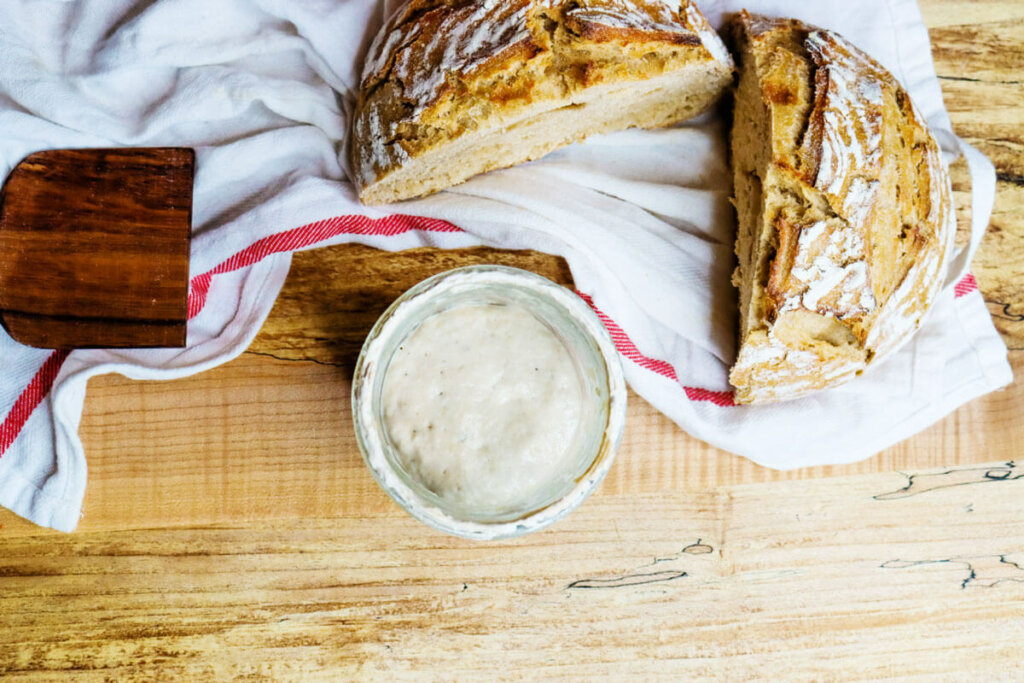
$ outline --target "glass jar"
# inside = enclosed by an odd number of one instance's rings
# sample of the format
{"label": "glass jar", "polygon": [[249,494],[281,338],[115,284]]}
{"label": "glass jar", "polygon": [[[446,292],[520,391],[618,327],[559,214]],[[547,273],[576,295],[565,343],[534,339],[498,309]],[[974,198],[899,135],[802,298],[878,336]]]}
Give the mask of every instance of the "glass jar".
{"label": "glass jar", "polygon": [[[624,428],[627,394],[620,361],[608,332],[588,305],[571,291],[531,272],[502,266],[482,265],[451,270],[427,279],[407,291],[384,312],[367,337],[357,363],[353,383],[352,404],[355,430],[363,458],[380,487],[412,516],[438,530],[467,538],[488,540],[518,536],[548,526],[573,510],[595,490],[610,468]],[[562,342],[575,364],[582,387],[582,415],[570,446],[569,466],[518,507],[499,514],[466,508],[435,494],[407,470],[388,433],[382,405],[382,389],[392,357],[405,340],[428,318],[444,311],[474,305],[516,305],[527,310]]]}

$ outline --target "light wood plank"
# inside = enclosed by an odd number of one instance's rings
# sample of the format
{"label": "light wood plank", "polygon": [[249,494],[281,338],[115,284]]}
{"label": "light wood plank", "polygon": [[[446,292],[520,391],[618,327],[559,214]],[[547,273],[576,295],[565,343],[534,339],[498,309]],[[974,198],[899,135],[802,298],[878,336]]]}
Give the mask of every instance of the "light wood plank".
{"label": "light wood plank", "polygon": [[0,566],[0,670],[24,675],[62,670],[102,677],[222,678],[248,676],[300,680],[409,676],[430,672],[445,679],[488,680],[529,672],[530,677],[693,677],[747,680],[771,672],[802,680],[949,674],[996,677],[1020,676],[1019,642],[1024,595],[1024,528],[1018,521],[1024,485],[1020,470],[995,467],[934,476],[915,495],[890,497],[908,484],[904,475],[878,474],[724,487],[715,491],[600,496],[555,528],[515,541],[480,544],[437,534],[402,515],[365,515],[201,528],[79,534],[60,544],[41,536],[6,541]]}

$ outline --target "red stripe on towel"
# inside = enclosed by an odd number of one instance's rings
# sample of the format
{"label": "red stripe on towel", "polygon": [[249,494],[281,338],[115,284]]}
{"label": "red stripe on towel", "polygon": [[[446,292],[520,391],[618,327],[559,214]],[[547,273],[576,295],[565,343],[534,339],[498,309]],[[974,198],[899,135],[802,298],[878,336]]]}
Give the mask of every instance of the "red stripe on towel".
{"label": "red stripe on towel", "polygon": [[[623,356],[641,367],[678,383],[678,376],[672,365],[665,361],[651,358],[643,355],[621,327],[595,305],[592,297],[577,290],[578,295],[591,307],[608,331],[617,349]],[[720,407],[731,407],[735,405],[732,392],[726,391],[713,391],[702,388],[683,386],[684,392],[688,399],[692,401],[710,402]]]}
{"label": "red stripe on towel", "polygon": [[213,276],[218,274],[235,271],[252,265],[273,254],[302,249],[342,234],[383,236],[390,237],[413,231],[448,233],[462,233],[462,229],[446,221],[410,215],[397,214],[374,220],[360,215],[339,216],[315,222],[263,238],[229,258],[214,268],[192,279],[189,298],[188,314],[190,319],[196,316],[204,308]]}
{"label": "red stripe on towel", "polygon": [[955,298],[959,298],[979,289],[976,280],[972,274],[968,273],[954,286],[954,290]]}
{"label": "red stripe on towel", "polygon": [[57,350],[50,355],[37,372],[29,384],[16,400],[7,416],[0,425],[0,458],[13,443],[36,407],[46,398],[61,367],[69,354],[68,350]]}

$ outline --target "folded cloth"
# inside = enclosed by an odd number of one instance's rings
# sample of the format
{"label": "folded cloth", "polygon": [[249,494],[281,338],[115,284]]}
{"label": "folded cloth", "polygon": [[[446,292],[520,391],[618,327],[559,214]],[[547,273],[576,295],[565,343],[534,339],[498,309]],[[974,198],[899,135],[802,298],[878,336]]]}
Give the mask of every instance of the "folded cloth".
{"label": "folded cloth", "polygon": [[[581,296],[594,306],[614,337],[633,388],[690,434],[770,467],[789,468],[862,459],[931,424],[958,406],[1011,380],[1006,351],[966,270],[970,254],[964,252],[920,334],[897,355],[844,386],[795,402],[761,407],[733,407],[726,373],[735,353],[735,322],[729,278],[734,230],[723,122],[711,117],[665,130],[621,132],[558,151],[537,162],[481,176],[436,196],[380,209],[358,204],[342,153],[364,50],[389,9],[375,0],[162,0],[7,0],[0,29],[0,173],[5,175],[29,152],[50,148],[127,145],[195,147],[197,151],[188,348],[178,350],[49,352],[22,347],[0,332],[0,503],[41,525],[72,531],[78,521],[86,483],[85,455],[77,434],[88,377],[113,371],[136,379],[170,379],[211,368],[242,353],[261,326],[283,284],[293,251],[350,241],[390,250],[424,246],[451,248],[482,244],[540,250],[566,257]],[[962,146],[952,135],[931,61],[928,35],[914,0],[828,0],[800,4],[771,0],[702,2],[713,23],[741,7],[769,14],[788,14],[839,31],[877,57],[906,85],[953,157]],[[975,246],[991,212],[995,175],[984,157],[971,151]]]}

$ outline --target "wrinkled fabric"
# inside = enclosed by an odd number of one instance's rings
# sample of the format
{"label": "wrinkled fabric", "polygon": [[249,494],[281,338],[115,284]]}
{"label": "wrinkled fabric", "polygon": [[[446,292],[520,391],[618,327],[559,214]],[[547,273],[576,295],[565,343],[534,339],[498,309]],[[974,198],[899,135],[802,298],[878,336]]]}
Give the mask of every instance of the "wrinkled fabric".
{"label": "wrinkled fabric", "polygon": [[[727,370],[735,355],[735,294],[729,282],[734,234],[724,123],[713,115],[666,130],[618,132],[560,150],[536,162],[487,174],[426,199],[371,209],[357,203],[345,160],[346,131],[363,54],[387,10],[375,0],[86,0],[6,0],[0,12],[0,173],[6,175],[25,155],[41,149],[108,146],[192,146],[197,152],[191,273],[193,310],[186,349],[133,351],[86,350],[63,356],[21,346],[0,333],[0,503],[38,524],[71,531],[77,525],[86,484],[86,457],[77,434],[88,377],[113,371],[136,379],[169,379],[199,372],[240,355],[260,328],[285,280],[293,250],[354,241],[391,251],[420,246],[451,248],[482,244],[535,249],[566,257],[576,283],[616,329],[626,375],[633,389],[692,435],[774,469],[847,462],[864,458],[924,428],[975,397],[1003,386],[1011,379],[1006,353],[977,291],[956,297],[953,286],[963,273],[954,273],[920,333],[902,351],[848,384],[801,400],[765,407],[727,407]],[[914,0],[797,3],[763,0],[698,2],[717,27],[724,13],[744,8],[771,14],[787,13],[839,32],[877,57],[905,84],[945,144],[948,160],[959,154],[934,72],[926,29]],[[994,189],[990,165],[973,155],[976,234],[986,226]],[[420,220],[389,222],[392,213],[446,220],[461,231]]]}

